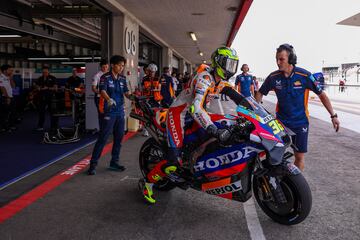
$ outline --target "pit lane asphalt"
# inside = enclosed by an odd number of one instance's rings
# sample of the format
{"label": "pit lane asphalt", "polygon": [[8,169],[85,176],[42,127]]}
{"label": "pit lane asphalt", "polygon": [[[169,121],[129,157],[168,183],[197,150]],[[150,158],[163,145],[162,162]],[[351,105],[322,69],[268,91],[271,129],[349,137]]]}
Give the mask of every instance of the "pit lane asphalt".
{"label": "pit lane asphalt", "polygon": [[[111,155],[102,156],[96,176],[87,176],[84,172],[76,175],[16,215],[0,225],[0,239],[142,239],[251,239],[244,213],[242,203],[219,198],[192,190],[175,189],[170,192],[157,192],[158,203],[152,206],[145,204],[137,188],[137,180],[141,175],[138,166],[138,151],[146,138],[137,135],[122,145],[121,161],[128,169],[121,173],[106,170]],[[343,129],[339,133],[335,133],[329,124],[316,119],[311,119],[309,142],[309,150],[307,154],[304,174],[312,190],[313,204],[311,213],[303,223],[289,227],[275,223],[256,206],[257,213],[266,239],[360,239],[360,171],[359,162],[360,134]],[[233,105],[229,102],[223,102],[225,112],[233,112]],[[273,110],[273,104],[266,104]]]}

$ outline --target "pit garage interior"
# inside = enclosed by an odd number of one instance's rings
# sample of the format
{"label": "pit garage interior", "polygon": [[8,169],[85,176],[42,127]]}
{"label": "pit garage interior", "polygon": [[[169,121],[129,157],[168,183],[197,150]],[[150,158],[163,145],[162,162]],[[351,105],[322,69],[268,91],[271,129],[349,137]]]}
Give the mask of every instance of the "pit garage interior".
{"label": "pit garage interior", "polygon": [[[2,192],[11,191],[10,197],[2,198],[2,205],[36,185],[45,178],[38,179],[29,184],[24,184],[20,191],[12,191],[10,187],[15,183],[20,184],[33,174],[40,172],[47,172],[47,178],[60,169],[49,171],[54,164],[63,161],[74,153],[92,145],[96,139],[95,131],[98,127],[96,113],[91,86],[92,77],[99,69],[99,61],[117,54],[123,56],[128,60],[124,71],[132,91],[138,86],[143,73],[143,66],[153,62],[159,67],[158,75],[162,74],[162,68],[166,66],[178,73],[192,73],[200,63],[210,63],[210,57],[213,50],[222,45],[231,45],[251,5],[252,0],[233,0],[219,1],[213,0],[185,1],[139,0],[134,1],[120,0],[87,1],[83,0],[10,0],[0,8],[0,65],[8,64],[14,67],[13,79],[16,83],[18,116],[15,130],[0,132],[0,188]],[[29,96],[32,92],[34,83],[41,74],[43,66],[48,66],[51,74],[57,78],[59,87],[62,89],[75,68],[79,77],[84,81],[85,87],[82,126],[78,141],[66,144],[47,144],[43,142],[44,132],[34,132],[38,119],[36,107],[30,106],[31,100]],[[71,108],[64,116],[60,117],[60,127],[74,127],[74,112]],[[49,116],[45,116],[45,132],[49,127]],[[126,114],[131,110],[131,102],[126,102]]]}

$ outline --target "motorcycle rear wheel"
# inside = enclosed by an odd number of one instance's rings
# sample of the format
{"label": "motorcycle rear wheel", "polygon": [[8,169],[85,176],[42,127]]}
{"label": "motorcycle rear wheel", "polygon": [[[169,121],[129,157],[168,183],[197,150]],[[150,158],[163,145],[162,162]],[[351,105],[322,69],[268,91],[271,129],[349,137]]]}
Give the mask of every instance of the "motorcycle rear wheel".
{"label": "motorcycle rear wheel", "polygon": [[281,187],[287,200],[287,204],[283,204],[270,200],[262,200],[259,195],[262,194],[261,185],[259,179],[254,177],[253,182],[253,191],[257,202],[260,207],[270,218],[279,223],[285,225],[294,225],[299,223],[303,221],[307,217],[310,212],[312,204],[312,197],[310,188],[307,182],[301,173],[296,175],[287,176],[283,177],[280,183]]}
{"label": "motorcycle rear wheel", "polygon": [[[144,178],[146,178],[148,173],[156,166],[156,164],[163,160],[165,157],[165,153],[161,146],[152,138],[150,138],[145,141],[140,150],[139,159],[139,165]],[[159,190],[164,191],[169,191],[176,187],[169,179],[165,178],[165,179],[161,180],[154,184],[154,187]]]}

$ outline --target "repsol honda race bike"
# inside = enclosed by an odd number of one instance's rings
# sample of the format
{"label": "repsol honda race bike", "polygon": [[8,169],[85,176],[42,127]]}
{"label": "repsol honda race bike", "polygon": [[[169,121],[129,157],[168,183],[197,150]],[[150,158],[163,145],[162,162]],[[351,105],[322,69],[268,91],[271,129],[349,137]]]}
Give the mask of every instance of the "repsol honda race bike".
{"label": "repsol honda race bike", "polygon": [[[239,94],[239,99],[235,103],[237,104],[236,115],[228,115],[210,114],[212,121],[220,128],[229,128],[233,135],[227,144],[221,143],[216,139],[208,136],[205,130],[193,120],[190,116],[186,118],[184,144],[182,151],[182,160],[179,175],[183,181],[179,182],[169,178],[164,178],[154,185],[159,190],[168,191],[176,187],[184,189],[188,187],[213,195],[242,202],[247,201],[253,194],[259,206],[270,218],[279,223],[287,225],[293,225],[302,222],[308,215],[311,209],[312,201],[311,192],[307,182],[299,169],[288,160],[293,154],[286,150],[291,146],[291,131],[287,130],[282,123],[275,118],[251,97],[245,98]],[[157,107],[152,107],[151,99],[144,97],[137,97],[134,104],[141,109],[142,114],[132,112],[130,116],[142,122],[152,137],[145,141],[141,148],[139,158],[140,168],[144,177],[153,169],[156,164],[165,159],[167,146],[166,127],[165,123],[167,110]]]}

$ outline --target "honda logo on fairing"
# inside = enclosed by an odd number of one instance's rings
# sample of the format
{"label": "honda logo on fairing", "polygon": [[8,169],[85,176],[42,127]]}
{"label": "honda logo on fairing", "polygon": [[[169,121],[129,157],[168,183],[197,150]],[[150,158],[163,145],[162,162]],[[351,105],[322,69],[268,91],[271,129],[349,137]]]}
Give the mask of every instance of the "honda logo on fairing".
{"label": "honda logo on fairing", "polygon": [[172,132],[172,136],[173,136],[176,143],[176,145],[177,147],[180,143],[179,137],[177,132],[176,130],[175,121],[174,121],[172,112],[170,110],[169,115],[170,127]]}
{"label": "honda logo on fairing", "polygon": [[194,166],[194,170],[197,172],[202,171],[206,169],[214,169],[224,165],[231,164],[246,158],[250,157],[250,153],[254,152],[258,152],[259,150],[255,148],[250,146],[247,146],[240,150],[237,150],[218,156],[214,158],[210,158],[202,161],[198,161]]}

